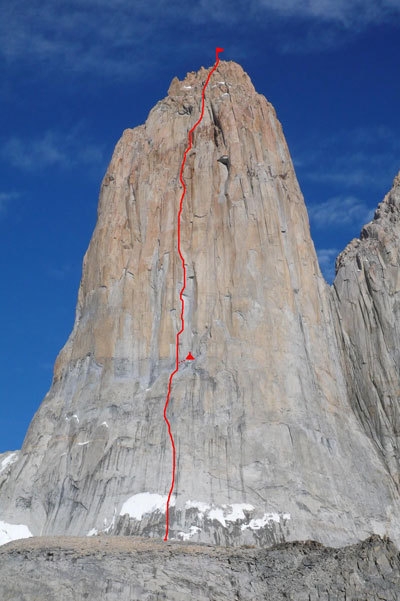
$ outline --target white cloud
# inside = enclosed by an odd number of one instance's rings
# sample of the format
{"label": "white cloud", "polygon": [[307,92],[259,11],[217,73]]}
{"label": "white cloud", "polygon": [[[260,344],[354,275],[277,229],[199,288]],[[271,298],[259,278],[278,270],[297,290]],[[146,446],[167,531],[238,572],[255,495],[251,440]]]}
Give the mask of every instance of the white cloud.
{"label": "white cloud", "polygon": [[0,153],[4,160],[13,166],[25,171],[34,171],[54,167],[69,168],[77,164],[90,165],[101,164],[104,160],[104,152],[103,147],[84,140],[78,127],[72,131],[66,133],[50,130],[44,132],[40,137],[30,138],[25,138],[14,136],[2,141],[0,148]]}
{"label": "white cloud", "polygon": [[307,205],[311,223],[316,227],[320,229],[332,226],[340,226],[357,225],[361,226],[372,219],[374,210],[367,207],[363,201],[353,196],[337,196],[318,204]]}

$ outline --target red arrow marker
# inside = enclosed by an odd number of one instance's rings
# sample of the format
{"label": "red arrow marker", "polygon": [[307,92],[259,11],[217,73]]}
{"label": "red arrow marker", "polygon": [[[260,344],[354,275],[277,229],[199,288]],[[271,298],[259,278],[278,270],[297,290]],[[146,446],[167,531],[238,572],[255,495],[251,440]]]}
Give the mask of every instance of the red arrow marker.
{"label": "red arrow marker", "polygon": [[186,358],[186,359],[184,360],[189,361],[195,360],[195,359],[191,353],[189,351],[189,353]]}

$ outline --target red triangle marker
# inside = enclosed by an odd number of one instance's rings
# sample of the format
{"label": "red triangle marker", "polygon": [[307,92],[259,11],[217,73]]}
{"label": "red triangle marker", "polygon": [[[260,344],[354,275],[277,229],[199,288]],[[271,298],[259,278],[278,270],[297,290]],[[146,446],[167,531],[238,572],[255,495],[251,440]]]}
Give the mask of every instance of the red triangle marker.
{"label": "red triangle marker", "polygon": [[195,359],[191,353],[189,351],[189,353],[186,358],[185,360],[190,361],[195,360]]}

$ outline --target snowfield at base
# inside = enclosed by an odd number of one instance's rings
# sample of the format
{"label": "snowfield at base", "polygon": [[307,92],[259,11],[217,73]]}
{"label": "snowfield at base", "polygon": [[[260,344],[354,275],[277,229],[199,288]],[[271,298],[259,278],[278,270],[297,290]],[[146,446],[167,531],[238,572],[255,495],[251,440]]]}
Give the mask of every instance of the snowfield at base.
{"label": "snowfield at base", "polygon": [[[165,513],[166,509],[167,496],[163,496],[155,493],[144,492],[135,495],[126,500],[121,508],[120,515],[129,514],[130,517],[138,520],[142,519],[143,515],[151,513],[158,510]],[[171,497],[170,506],[175,506],[175,499]]]}
{"label": "snowfield at base", "polygon": [[290,514],[286,513],[282,514],[274,513],[263,514],[265,515],[261,518],[257,519],[252,519],[248,524],[244,524],[240,527],[242,531],[248,528],[255,530],[259,530],[263,528],[272,522],[278,523],[282,520],[286,521],[291,519]]}
{"label": "snowfield at base", "polygon": [[182,532],[178,532],[178,534],[177,536],[179,540],[187,541],[188,540],[194,536],[196,534],[202,530],[200,528],[195,526],[191,526],[189,530],[189,533]]}
{"label": "snowfield at base", "polygon": [[[193,509],[197,510],[197,520],[201,520],[218,521],[225,529],[228,525],[227,522],[242,522],[241,526],[241,530],[250,529],[256,531],[265,527],[269,527],[274,523],[278,524],[291,519],[290,513],[266,513],[260,518],[253,518],[249,515],[256,511],[253,505],[245,503],[236,503],[219,505],[211,504],[200,501],[192,501],[190,500],[185,503],[185,510]],[[154,493],[145,492],[134,495],[124,502],[120,511],[121,516],[127,514],[132,518],[140,521],[144,515],[159,511],[165,514],[166,508],[167,497]],[[182,540],[188,540],[201,530],[197,525],[192,525],[188,532],[179,532],[178,537]],[[175,506],[176,498],[171,498],[170,506]],[[93,530],[87,535],[94,535]]]}
{"label": "snowfield at base", "polygon": [[199,518],[201,519],[204,517],[204,513],[208,512],[211,508],[211,505],[208,504],[204,502],[196,501],[190,501],[190,500],[186,502],[185,507],[187,509],[194,508],[198,510],[199,514]]}
{"label": "snowfield at base", "polygon": [[0,545],[3,545],[11,541],[26,538],[32,537],[32,534],[26,525],[17,524],[9,524],[0,520]]}
{"label": "snowfield at base", "polygon": [[7,457],[2,460],[0,464],[0,474],[8,467],[10,466],[17,461],[19,455],[19,451],[15,451],[15,452],[10,453]]}
{"label": "snowfield at base", "polygon": [[[198,501],[187,501],[184,508],[188,509],[195,508],[198,512],[198,517],[201,521],[205,518],[209,520],[216,520],[220,522],[223,527],[227,527],[227,522],[248,521],[240,526],[242,531],[249,528],[253,530],[259,530],[269,525],[273,522],[278,523],[292,519],[289,513],[265,513],[262,518],[254,518],[249,521],[249,519],[244,512],[252,512],[256,509],[251,504],[239,503],[234,504],[217,506]],[[194,532],[190,534],[180,533],[178,535],[192,536],[196,533]]]}
{"label": "snowfield at base", "polygon": [[244,511],[254,511],[254,506],[249,504],[241,503],[235,503],[228,505],[215,506],[203,502],[193,501],[187,501],[185,505],[186,509],[194,508],[198,510],[200,519],[203,519],[204,515],[206,514],[207,519],[219,521],[226,528],[226,521],[236,522],[238,520],[247,520]]}

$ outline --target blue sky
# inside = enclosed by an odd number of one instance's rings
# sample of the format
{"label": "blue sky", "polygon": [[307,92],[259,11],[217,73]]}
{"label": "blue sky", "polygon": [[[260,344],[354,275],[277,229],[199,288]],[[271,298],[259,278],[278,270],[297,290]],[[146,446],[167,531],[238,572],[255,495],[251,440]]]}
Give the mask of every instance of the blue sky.
{"label": "blue sky", "polygon": [[0,0],[0,235],[3,290],[0,300],[1,329],[0,394],[0,452],[20,447],[30,420],[50,386],[54,361],[72,328],[82,260],[95,224],[99,186],[114,147],[123,130],[143,122],[152,106],[166,94],[172,78],[214,63],[216,45],[226,48],[220,58],[238,61],[250,75],[257,90],[272,102],[282,123],[310,215],[313,237],[326,278],[332,280],[334,258],[371,217],[400,167],[400,0],[245,0],[184,2],[180,0],[39,0]]}

